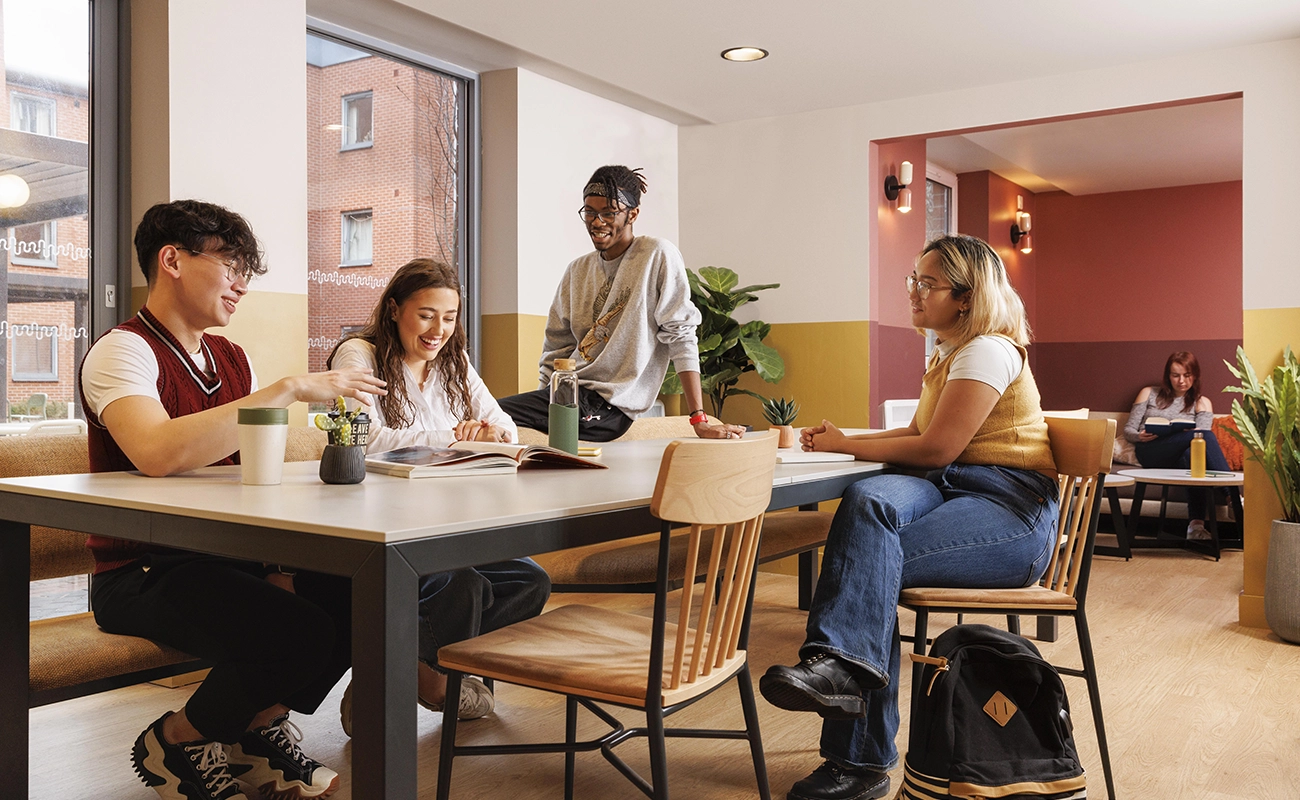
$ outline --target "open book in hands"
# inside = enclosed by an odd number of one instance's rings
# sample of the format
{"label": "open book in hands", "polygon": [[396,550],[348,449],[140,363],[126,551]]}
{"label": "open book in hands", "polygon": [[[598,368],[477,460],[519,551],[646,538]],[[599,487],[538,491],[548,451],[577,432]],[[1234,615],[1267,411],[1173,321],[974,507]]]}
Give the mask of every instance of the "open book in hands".
{"label": "open book in hands", "polygon": [[1195,427],[1195,422],[1186,420],[1170,420],[1157,417],[1149,417],[1144,422],[1144,432],[1159,436],[1164,436],[1173,433],[1191,429]]}
{"label": "open book in hands", "polygon": [[607,469],[608,465],[592,459],[575,456],[561,450],[541,445],[522,445],[488,442],[462,441],[445,448],[422,446],[412,446],[366,456],[366,466],[369,471],[409,478],[442,476],[514,473],[521,466],[594,468]]}

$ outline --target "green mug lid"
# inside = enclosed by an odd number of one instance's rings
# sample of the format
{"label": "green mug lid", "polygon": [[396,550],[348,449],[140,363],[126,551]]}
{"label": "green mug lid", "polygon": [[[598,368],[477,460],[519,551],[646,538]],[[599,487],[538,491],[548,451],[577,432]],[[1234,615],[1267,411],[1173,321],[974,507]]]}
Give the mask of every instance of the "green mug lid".
{"label": "green mug lid", "polygon": [[244,407],[238,409],[238,424],[245,425],[288,425],[288,415],[287,408],[266,408]]}

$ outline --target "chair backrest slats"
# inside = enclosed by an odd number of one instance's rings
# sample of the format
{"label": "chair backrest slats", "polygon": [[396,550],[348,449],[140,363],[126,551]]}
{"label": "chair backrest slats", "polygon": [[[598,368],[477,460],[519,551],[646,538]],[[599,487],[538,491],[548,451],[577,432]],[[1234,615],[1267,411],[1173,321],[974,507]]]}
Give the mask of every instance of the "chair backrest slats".
{"label": "chair backrest slats", "polygon": [[[773,472],[775,467],[776,433],[737,441],[680,440],[670,443],[665,453],[650,510],[665,522],[689,524],[687,552],[680,575],[672,575],[684,585],[676,618],[677,628],[661,685],[672,690],[708,676],[738,653],[763,516],[770,499]],[[705,535],[711,536],[702,584],[685,577],[697,575]]]}
{"label": "chair backrest slats", "polygon": [[1052,451],[1057,468],[1059,497],[1058,545],[1040,584],[1052,590],[1074,596],[1086,576],[1086,555],[1090,535],[1095,529],[1094,513],[1104,487],[1104,474],[1110,472],[1115,428],[1114,419],[1073,419],[1048,417],[1047,422]]}

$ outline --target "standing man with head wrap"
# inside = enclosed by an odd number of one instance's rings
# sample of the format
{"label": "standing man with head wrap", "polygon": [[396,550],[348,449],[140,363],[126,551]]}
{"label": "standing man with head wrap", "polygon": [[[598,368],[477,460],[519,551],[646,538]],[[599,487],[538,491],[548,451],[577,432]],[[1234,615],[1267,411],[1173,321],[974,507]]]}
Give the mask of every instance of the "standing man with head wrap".
{"label": "standing man with head wrap", "polygon": [[640,171],[621,166],[603,166],[594,173],[583,191],[583,205],[579,212],[595,249],[569,264],[551,306],[539,368],[540,389],[500,399],[499,404],[517,424],[543,431],[548,429],[549,384],[556,358],[575,358],[580,387],[579,438],[591,441],[608,441],[623,435],[636,417],[643,415],[656,399],[671,359],[680,378],[694,431],[702,438],[733,438],[744,433],[738,425],[710,424],[703,410],[696,329],[702,318],[692,303],[684,262],[675,245],[665,240],[632,233],[646,183]]}

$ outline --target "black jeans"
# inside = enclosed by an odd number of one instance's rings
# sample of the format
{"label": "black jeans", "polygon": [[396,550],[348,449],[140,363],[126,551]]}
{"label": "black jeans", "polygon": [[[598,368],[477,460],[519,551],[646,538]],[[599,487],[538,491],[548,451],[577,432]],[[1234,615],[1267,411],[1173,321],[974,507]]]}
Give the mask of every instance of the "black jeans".
{"label": "black jeans", "polygon": [[[586,441],[601,442],[611,441],[623,435],[632,424],[632,420],[618,408],[611,405],[595,391],[579,387],[579,438]],[[549,428],[549,390],[540,389],[535,391],[499,398],[498,403],[517,425],[547,432]]]}
{"label": "black jeans", "polygon": [[419,656],[422,661],[436,668],[438,647],[466,640],[540,614],[550,594],[551,581],[545,570],[531,559],[524,558],[435,574],[421,578],[419,606]]}
{"label": "black jeans", "polygon": [[[1190,446],[1195,433],[1202,433],[1205,443],[1207,469],[1213,471],[1228,471],[1229,467],[1215,435],[1210,430],[1185,430],[1160,437],[1152,441],[1135,443],[1135,452],[1142,468],[1153,468],[1188,469],[1190,465]],[[1207,511],[1207,499],[1214,490],[1185,487],[1187,491],[1188,519],[1207,519],[1207,513],[1215,513],[1212,507]]]}
{"label": "black jeans", "polygon": [[131,564],[92,577],[91,602],[98,625],[107,632],[148,638],[213,663],[210,673],[186,704],[187,719],[208,740],[230,744],[236,742],[257,714],[279,702],[300,713],[313,713],[350,665],[351,580],[341,577],[300,571],[294,579],[295,593],[287,592],[264,580],[262,565],[195,553],[150,554]]}

